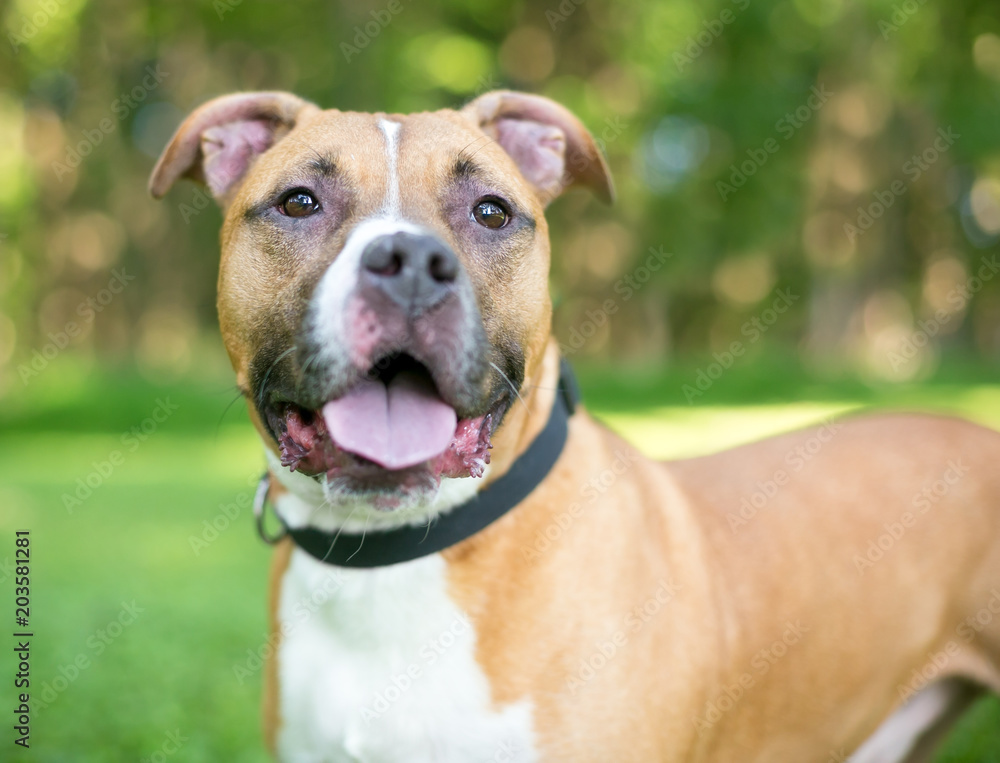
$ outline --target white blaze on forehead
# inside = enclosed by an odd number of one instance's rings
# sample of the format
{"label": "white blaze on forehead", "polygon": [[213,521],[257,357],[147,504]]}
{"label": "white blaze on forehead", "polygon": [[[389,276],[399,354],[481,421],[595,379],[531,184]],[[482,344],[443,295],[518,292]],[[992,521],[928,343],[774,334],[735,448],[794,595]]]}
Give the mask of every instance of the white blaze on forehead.
{"label": "white blaze on forehead", "polygon": [[386,148],[387,185],[381,207],[375,215],[359,223],[350,234],[342,250],[322,278],[316,290],[312,303],[314,341],[320,355],[317,359],[340,367],[347,362],[346,329],[344,322],[347,301],[358,282],[362,254],[368,245],[377,238],[399,232],[418,234],[427,233],[423,228],[403,220],[401,210],[399,171],[399,139],[400,123],[386,119],[378,119],[378,126],[384,137]]}
{"label": "white blaze on forehead", "polygon": [[387,187],[383,205],[383,214],[390,219],[401,219],[400,187],[398,169],[398,156],[399,152],[398,139],[400,123],[385,119],[380,119],[378,125],[385,138],[387,155]]}

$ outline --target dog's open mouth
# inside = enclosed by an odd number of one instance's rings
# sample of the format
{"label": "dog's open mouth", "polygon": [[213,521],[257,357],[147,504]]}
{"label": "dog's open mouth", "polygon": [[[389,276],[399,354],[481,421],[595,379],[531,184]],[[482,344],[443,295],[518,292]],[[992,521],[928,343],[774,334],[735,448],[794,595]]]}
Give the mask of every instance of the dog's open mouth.
{"label": "dog's open mouth", "polygon": [[442,399],[427,368],[406,354],[385,358],[344,394],[313,410],[286,401],[267,408],[268,423],[278,439],[282,465],[311,476],[325,475],[329,479],[347,477],[375,489],[449,477],[481,477],[490,459],[491,437],[502,416],[506,398],[502,398],[481,416],[459,420],[453,407]]}

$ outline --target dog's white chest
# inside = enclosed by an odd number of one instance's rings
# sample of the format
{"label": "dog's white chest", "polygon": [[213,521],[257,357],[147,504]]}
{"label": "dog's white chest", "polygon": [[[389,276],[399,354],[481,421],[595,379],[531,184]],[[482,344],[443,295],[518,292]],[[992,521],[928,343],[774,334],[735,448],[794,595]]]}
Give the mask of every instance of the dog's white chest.
{"label": "dog's white chest", "polygon": [[278,616],[284,636],[278,653],[280,720],[277,743],[280,758],[287,763],[393,763],[397,762],[478,763],[535,760],[531,707],[527,701],[499,708],[492,705],[488,681],[474,657],[475,633],[471,623],[446,594],[445,563],[439,555],[377,570],[347,570],[324,565],[295,549],[283,580]]}

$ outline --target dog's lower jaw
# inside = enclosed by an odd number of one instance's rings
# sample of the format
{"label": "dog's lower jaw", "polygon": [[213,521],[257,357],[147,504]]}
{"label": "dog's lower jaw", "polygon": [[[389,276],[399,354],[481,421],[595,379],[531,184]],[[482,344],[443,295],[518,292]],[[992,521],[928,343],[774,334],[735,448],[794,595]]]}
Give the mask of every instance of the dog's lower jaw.
{"label": "dog's lower jaw", "polygon": [[322,477],[317,478],[291,471],[281,464],[280,457],[269,448],[264,448],[269,470],[285,490],[274,501],[275,509],[285,525],[294,528],[311,527],[325,531],[363,532],[367,530],[389,529],[406,525],[426,525],[432,518],[447,512],[472,498],[484,483],[484,478],[442,478],[436,490],[377,497],[347,494],[329,488]]}

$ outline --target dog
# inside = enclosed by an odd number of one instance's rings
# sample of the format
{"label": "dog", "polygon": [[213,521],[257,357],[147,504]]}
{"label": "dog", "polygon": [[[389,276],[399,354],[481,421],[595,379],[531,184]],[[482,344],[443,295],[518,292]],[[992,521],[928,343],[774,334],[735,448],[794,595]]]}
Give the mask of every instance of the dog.
{"label": "dog", "polygon": [[281,761],[665,761],[673,763],[884,763],[926,761],[935,742],[977,695],[1000,687],[1000,434],[953,418],[901,414],[853,418],[699,458],[659,464],[641,456],[578,407],[573,382],[551,333],[550,252],[545,207],[569,187],[584,187],[610,202],[613,181],[593,137],[569,110],[541,96],[496,90],[458,109],[405,115],[324,110],[287,92],[239,93],[207,102],[184,120],[151,173],[150,192],[160,198],[182,176],[205,184],[224,212],[217,302],[222,336],[268,461],[270,502],[284,529],[272,562],[271,621],[275,651],[265,673],[264,722],[266,743]]}

